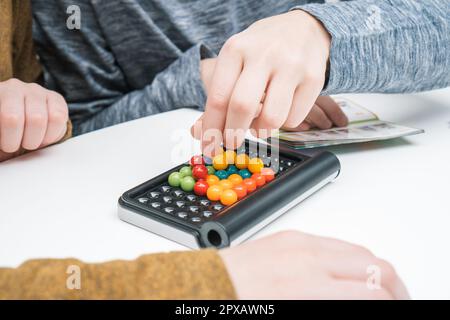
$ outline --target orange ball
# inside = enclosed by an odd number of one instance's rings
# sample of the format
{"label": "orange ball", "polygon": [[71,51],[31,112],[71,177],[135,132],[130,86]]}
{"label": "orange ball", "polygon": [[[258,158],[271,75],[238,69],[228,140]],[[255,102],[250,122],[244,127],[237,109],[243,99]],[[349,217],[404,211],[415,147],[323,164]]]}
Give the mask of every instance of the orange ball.
{"label": "orange ball", "polygon": [[243,198],[247,195],[247,189],[243,184],[239,184],[239,185],[234,186],[233,190],[235,191],[239,200]]}
{"label": "orange ball", "polygon": [[228,178],[229,182],[230,180],[234,186],[238,185],[242,183],[243,179],[239,174],[231,174]]}
{"label": "orange ball", "polygon": [[233,183],[231,181],[227,179],[222,179],[224,180],[220,180],[218,184],[223,190],[231,189],[233,187]]}
{"label": "orange ball", "polygon": [[254,180],[250,178],[247,178],[243,180],[243,184],[246,188],[248,193],[249,193],[253,192],[256,188],[256,184],[255,180]]}
{"label": "orange ball", "polygon": [[206,179],[207,184],[210,186],[218,184],[220,180],[216,175],[208,175]]}
{"label": "orange ball", "polygon": [[220,200],[223,205],[228,206],[234,204],[238,199],[238,197],[235,191],[231,189],[229,189],[223,191],[220,196]]}
{"label": "orange ball", "polygon": [[236,157],[235,162],[235,166],[239,169],[246,169],[248,165],[249,161],[249,159],[248,155],[243,153],[244,154],[238,154]]}
{"label": "orange ball", "polygon": [[255,158],[257,157],[250,159],[248,165],[248,170],[252,173],[257,173],[261,172],[261,171],[264,166],[264,165],[263,161],[259,158]]}
{"label": "orange ball", "polygon": [[223,189],[218,185],[211,185],[207,190],[207,198],[212,201],[216,201],[220,200]]}
{"label": "orange ball", "polygon": [[275,177],[275,173],[274,173],[273,169],[269,168],[263,168],[261,171],[261,176],[262,174],[265,178],[265,181],[268,182],[272,181]]}
{"label": "orange ball", "polygon": [[251,178],[251,179],[255,180],[256,186],[259,187],[263,186],[264,185],[266,181],[264,176],[258,173],[254,173]]}

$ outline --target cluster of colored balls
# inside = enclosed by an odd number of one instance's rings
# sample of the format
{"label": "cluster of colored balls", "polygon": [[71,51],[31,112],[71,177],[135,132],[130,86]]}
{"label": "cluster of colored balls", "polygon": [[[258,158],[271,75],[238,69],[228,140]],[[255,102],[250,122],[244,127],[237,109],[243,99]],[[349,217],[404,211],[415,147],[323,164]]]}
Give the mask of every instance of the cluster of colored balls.
{"label": "cluster of colored balls", "polygon": [[245,154],[236,154],[236,151],[228,150],[212,159],[212,166],[205,164],[205,159],[199,155],[191,157],[190,166],[184,166],[178,172],[174,172],[169,175],[168,184],[174,187],[178,187],[187,192],[193,192],[200,196],[205,196],[212,201],[219,201],[224,205],[228,206],[233,204],[266,183],[274,179],[275,175],[274,171],[270,168],[265,168],[262,160],[258,158],[250,158]]}
{"label": "cluster of colored balls", "polygon": [[206,166],[204,160],[202,156],[193,156],[190,161],[190,165],[183,166],[178,172],[173,172],[169,175],[168,180],[169,185],[175,187],[179,187],[183,190],[187,192],[193,191],[199,195],[206,195],[206,191],[208,186],[205,181],[208,175],[215,173],[215,169],[211,166]]}

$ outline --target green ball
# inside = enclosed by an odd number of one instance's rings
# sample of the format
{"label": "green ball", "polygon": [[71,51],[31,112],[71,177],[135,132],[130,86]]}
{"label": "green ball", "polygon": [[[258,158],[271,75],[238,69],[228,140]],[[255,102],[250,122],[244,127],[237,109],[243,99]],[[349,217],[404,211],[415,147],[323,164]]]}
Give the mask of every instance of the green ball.
{"label": "green ball", "polygon": [[207,166],[208,175],[212,175],[215,174],[216,171],[213,166]]}
{"label": "green ball", "polygon": [[175,187],[179,187],[181,182],[182,178],[181,174],[178,172],[172,172],[169,176],[168,178],[168,182],[170,186]]}
{"label": "green ball", "polygon": [[187,192],[189,192],[193,190],[194,189],[195,181],[193,177],[189,176],[186,176],[182,178],[181,183],[181,189]]}
{"label": "green ball", "polygon": [[180,173],[182,177],[191,176],[192,176],[192,171],[190,166],[186,166],[182,167],[179,171],[179,173]]}

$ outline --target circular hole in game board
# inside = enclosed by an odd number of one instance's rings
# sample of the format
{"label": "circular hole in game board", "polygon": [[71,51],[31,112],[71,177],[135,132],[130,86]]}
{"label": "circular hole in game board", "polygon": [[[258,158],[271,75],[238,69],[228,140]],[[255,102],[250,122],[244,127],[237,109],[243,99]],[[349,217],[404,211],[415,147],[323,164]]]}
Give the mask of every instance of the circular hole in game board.
{"label": "circular hole in game board", "polygon": [[222,239],[219,233],[215,230],[210,230],[207,235],[208,241],[214,246],[220,246],[222,242]]}

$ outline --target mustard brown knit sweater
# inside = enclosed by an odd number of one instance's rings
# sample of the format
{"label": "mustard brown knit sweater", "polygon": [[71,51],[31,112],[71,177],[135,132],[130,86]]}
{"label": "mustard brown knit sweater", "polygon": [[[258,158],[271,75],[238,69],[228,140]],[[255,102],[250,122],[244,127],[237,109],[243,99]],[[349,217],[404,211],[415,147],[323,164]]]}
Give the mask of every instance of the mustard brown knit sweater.
{"label": "mustard brown knit sweater", "polygon": [[146,255],[132,261],[117,260],[98,264],[87,264],[75,259],[55,259],[31,260],[14,269],[0,269],[0,299],[232,299],[236,298],[234,289],[229,279],[227,271],[222,261],[215,250],[208,250],[164,253]]}
{"label": "mustard brown knit sweater", "polygon": [[[17,268],[0,268],[0,299],[235,299],[236,295],[224,264],[215,250],[201,250],[197,251],[164,253],[143,256],[133,261],[113,261],[96,264],[87,264],[75,259],[44,259],[27,261]],[[29,0],[0,0],[0,82],[14,77],[26,82],[33,82],[39,77],[41,70],[33,50],[31,34],[31,16]],[[70,136],[70,124],[65,138]],[[16,155],[24,151],[19,151]]]}

